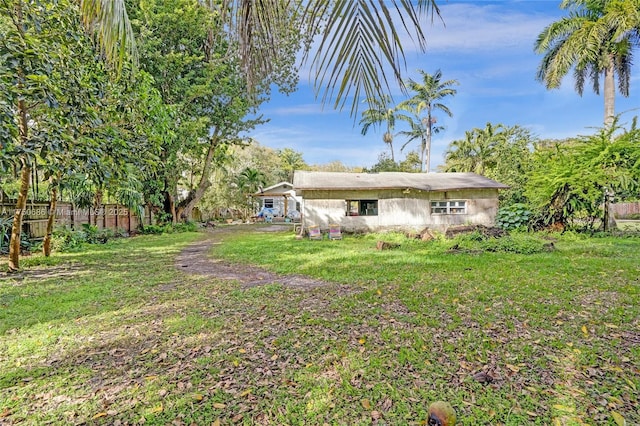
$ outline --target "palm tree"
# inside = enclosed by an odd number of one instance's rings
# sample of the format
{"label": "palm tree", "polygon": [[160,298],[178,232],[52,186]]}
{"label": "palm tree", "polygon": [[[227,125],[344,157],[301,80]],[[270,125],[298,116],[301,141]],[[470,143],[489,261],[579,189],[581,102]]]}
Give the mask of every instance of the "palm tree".
{"label": "palm tree", "polygon": [[410,123],[412,131],[418,129],[419,125],[414,118],[418,117],[420,122],[424,125],[424,139],[422,144],[421,159],[423,163],[422,170],[428,173],[430,170],[431,146],[431,137],[435,130],[442,130],[441,126],[435,129],[434,125],[437,121],[433,113],[438,110],[451,117],[452,113],[448,107],[441,102],[446,97],[455,95],[458,91],[451,86],[459,84],[457,80],[452,80],[442,81],[442,73],[439,69],[433,74],[429,74],[421,70],[422,83],[410,79],[407,84],[410,91],[415,92],[414,96],[408,100],[400,104],[399,108],[413,113],[413,118],[401,117]]}
{"label": "palm tree", "polygon": [[265,176],[263,172],[257,169],[246,167],[240,174],[237,179],[238,185],[244,195],[249,196],[258,191],[260,187],[266,185],[266,180]]}
{"label": "palm tree", "polygon": [[383,135],[383,142],[390,146],[391,160],[395,162],[393,143],[393,136],[392,132],[395,126],[396,114],[396,109],[390,106],[392,100],[390,95],[385,95],[380,98],[370,99],[366,100],[369,106],[367,110],[363,111],[360,122],[362,128],[361,132],[363,136],[367,134],[371,126],[377,126],[384,122],[386,123],[386,131]]}
{"label": "palm tree", "polygon": [[564,76],[573,68],[576,92],[582,96],[585,80],[590,80],[595,93],[600,94],[600,77],[604,76],[604,126],[611,126],[615,113],[615,78],[617,74],[619,92],[626,98],[629,94],[629,86],[632,58],[632,49],[640,40],[639,34],[640,24],[638,13],[640,2],[636,0],[563,0],[560,8],[571,9],[568,16],[547,26],[539,35],[535,44],[535,52],[544,56],[537,72],[537,79],[545,84],[548,89],[558,88]]}
{"label": "palm tree", "polygon": [[507,131],[501,124],[495,126],[488,122],[484,129],[476,128],[470,131],[465,131],[465,138],[451,142],[445,154],[445,163],[444,170],[448,172],[473,172],[482,175],[489,169],[495,166],[497,153],[496,150],[500,145],[508,136]]}

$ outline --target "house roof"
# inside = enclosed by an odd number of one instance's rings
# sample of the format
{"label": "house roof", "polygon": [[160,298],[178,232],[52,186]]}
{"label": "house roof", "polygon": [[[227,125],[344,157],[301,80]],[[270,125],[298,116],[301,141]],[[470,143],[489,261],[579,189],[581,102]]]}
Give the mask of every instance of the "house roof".
{"label": "house roof", "polygon": [[425,191],[440,191],[470,189],[506,189],[510,187],[475,173],[416,173],[394,172],[365,173],[326,172],[295,171],[293,187],[298,191],[313,190],[344,190],[399,189],[415,189]]}
{"label": "house roof", "polygon": [[294,191],[293,190],[293,185],[288,182],[284,181],[260,190],[253,195],[256,196],[274,196],[293,195]]}

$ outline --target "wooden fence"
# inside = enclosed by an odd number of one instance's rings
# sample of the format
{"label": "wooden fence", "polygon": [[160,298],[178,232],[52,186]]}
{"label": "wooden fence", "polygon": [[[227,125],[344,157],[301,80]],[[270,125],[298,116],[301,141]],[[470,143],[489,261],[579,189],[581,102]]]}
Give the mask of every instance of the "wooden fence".
{"label": "wooden fence", "polygon": [[633,215],[640,215],[640,202],[632,202],[630,203],[616,203],[611,205],[611,209],[616,219],[624,219]]}
{"label": "wooden fence", "polygon": [[[138,228],[140,224],[149,225],[153,223],[154,217],[153,213],[147,206],[144,211],[144,216],[140,218],[124,207],[116,204],[106,204],[96,208],[81,209],[73,206],[71,203],[59,202],[56,208],[56,226],[67,226],[73,229],[81,229],[83,224],[95,225],[99,229],[109,229],[130,232]],[[49,204],[44,202],[28,202],[24,213],[23,226],[23,231],[33,239],[43,238],[46,233],[46,228],[49,212]],[[0,218],[12,218],[15,212],[15,203],[0,203]]]}

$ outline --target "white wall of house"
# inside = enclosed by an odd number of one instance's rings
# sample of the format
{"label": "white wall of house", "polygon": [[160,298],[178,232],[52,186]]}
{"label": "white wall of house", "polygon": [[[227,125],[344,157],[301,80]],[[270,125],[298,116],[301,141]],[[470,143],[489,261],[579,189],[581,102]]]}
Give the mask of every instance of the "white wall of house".
{"label": "white wall of house", "polygon": [[[415,190],[403,190],[329,191],[305,191],[303,195],[303,227],[317,225],[326,230],[330,224],[339,224],[346,232],[392,230],[419,231],[426,227],[442,231],[453,225],[474,224],[493,225],[498,208],[498,191],[494,189],[481,189],[479,190],[463,190],[440,192],[427,192]],[[365,215],[351,216],[347,215],[347,200],[377,200],[378,209],[376,215],[369,216]],[[432,213],[432,201],[465,201],[465,213],[449,214]]]}

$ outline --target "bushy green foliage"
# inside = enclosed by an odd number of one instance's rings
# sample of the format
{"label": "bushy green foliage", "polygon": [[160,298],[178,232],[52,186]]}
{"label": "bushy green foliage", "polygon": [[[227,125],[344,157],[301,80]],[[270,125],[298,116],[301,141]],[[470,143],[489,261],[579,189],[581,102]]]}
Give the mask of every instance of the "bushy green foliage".
{"label": "bushy green foliage", "polygon": [[612,191],[616,194],[631,193],[636,192],[640,181],[640,147],[640,130],[634,127],[619,134],[620,128],[615,125],[600,130],[594,135],[582,137],[576,140],[538,148],[535,154],[535,167],[528,180],[526,194],[540,218],[539,223],[543,225],[558,223],[564,226],[592,229],[598,225],[603,215],[602,205],[605,191]]}
{"label": "bushy green foliage", "polygon": [[553,248],[553,244],[548,240],[544,239],[541,235],[522,232],[514,232],[498,238],[485,235],[478,231],[475,231],[467,234],[462,234],[447,242],[447,244],[457,250],[473,252],[497,252],[506,253],[533,254],[548,251]]}
{"label": "bushy green foliage", "polygon": [[185,232],[197,232],[197,223],[190,221],[188,221],[184,223],[180,223],[172,224],[170,223],[162,225],[146,225],[139,230],[141,234],[155,235],[162,234],[178,233]]}
{"label": "bushy green foliage", "polygon": [[12,222],[12,218],[0,218],[0,253],[6,253],[8,250]]}
{"label": "bushy green foliage", "polygon": [[527,208],[527,206],[521,203],[516,203],[506,207],[500,208],[496,216],[496,225],[505,230],[512,230],[527,227],[533,213]]}
{"label": "bushy green foliage", "polygon": [[99,229],[97,226],[89,224],[83,224],[81,230],[74,230],[66,226],[57,228],[53,233],[52,240],[52,247],[54,251],[65,252],[81,251],[86,244],[104,244],[114,238],[126,236],[126,232],[121,230],[115,231],[111,229]]}
{"label": "bushy green foliage", "polygon": [[[0,218],[0,254],[7,254],[9,251],[9,245],[11,234],[11,229],[13,221],[13,218]],[[30,251],[33,247],[32,243],[28,240],[28,235],[21,233],[20,246],[21,251]]]}

